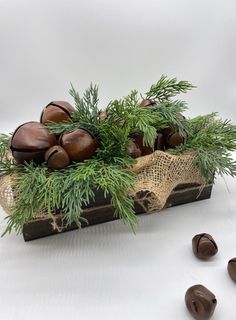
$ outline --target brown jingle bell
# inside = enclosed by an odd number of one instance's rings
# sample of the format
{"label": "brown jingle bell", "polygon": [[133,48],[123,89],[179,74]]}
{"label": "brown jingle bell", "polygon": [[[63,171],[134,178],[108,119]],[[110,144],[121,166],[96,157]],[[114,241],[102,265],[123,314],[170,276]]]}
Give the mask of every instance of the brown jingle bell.
{"label": "brown jingle bell", "polygon": [[199,284],[198,284],[189,288],[186,292],[185,296],[185,300],[186,306],[192,316],[197,320],[205,320],[210,319],[213,314],[217,304],[217,300],[214,294],[204,286]]}
{"label": "brown jingle bell", "polygon": [[49,121],[56,122],[58,123],[59,122],[69,121],[71,119],[71,115],[75,110],[68,102],[64,101],[52,101],[44,108],[41,114],[40,121],[40,122],[44,124]]}
{"label": "brown jingle bell", "polygon": [[67,153],[61,146],[55,145],[47,150],[44,156],[44,158],[46,162],[48,167],[52,169],[62,169],[66,167],[70,164],[70,159]]}
{"label": "brown jingle bell", "polygon": [[134,132],[136,133],[131,133],[130,136],[133,140],[136,145],[140,148],[142,154],[141,154],[142,156],[147,155],[153,153],[153,148],[149,146],[144,145],[143,141],[144,133],[142,132]]}
{"label": "brown jingle bell", "polygon": [[98,143],[96,138],[88,131],[84,129],[80,128],[81,129],[76,129],[75,131],[68,133],[63,133],[61,136],[59,141],[61,146],[65,149],[71,160],[72,161],[82,161],[88,159],[90,159],[95,153],[98,146]]}
{"label": "brown jingle bell", "polygon": [[171,134],[167,137],[166,141],[169,147],[170,147],[174,148],[178,146],[184,142],[184,138],[177,132],[175,132]]}
{"label": "brown jingle bell", "polygon": [[133,158],[137,158],[141,156],[141,151],[139,147],[135,142],[131,141],[130,141],[127,147],[127,153]]}
{"label": "brown jingle bell", "polygon": [[99,120],[103,121],[104,119],[105,121],[106,115],[106,111],[101,111],[103,110],[99,111]]}
{"label": "brown jingle bell", "polygon": [[151,106],[155,104],[156,104],[156,102],[150,99],[144,99],[140,104],[141,107],[146,107]]}
{"label": "brown jingle bell", "polygon": [[209,234],[205,233],[201,233],[194,236],[192,240],[192,248],[195,255],[197,257],[201,259],[207,259],[213,256],[218,252],[218,248],[216,243],[212,236]]}
{"label": "brown jingle bell", "polygon": [[44,154],[46,150],[57,143],[56,137],[54,134],[50,134],[48,130],[39,122],[28,122],[19,126],[14,132],[11,139],[10,148],[12,152],[13,156],[15,160],[18,164],[24,164],[24,162],[28,162],[33,161],[37,164],[41,164],[44,160]]}
{"label": "brown jingle bell", "polygon": [[229,274],[232,280],[236,283],[236,258],[233,258],[229,260],[227,268]]}
{"label": "brown jingle bell", "polygon": [[162,129],[162,132],[165,138],[166,143],[166,147],[169,148],[174,148],[178,146],[183,143],[184,143],[184,139],[174,128],[170,127]]}
{"label": "brown jingle bell", "polygon": [[157,136],[155,143],[155,150],[160,150],[164,151],[165,149],[165,138],[163,134],[162,133],[158,133]]}

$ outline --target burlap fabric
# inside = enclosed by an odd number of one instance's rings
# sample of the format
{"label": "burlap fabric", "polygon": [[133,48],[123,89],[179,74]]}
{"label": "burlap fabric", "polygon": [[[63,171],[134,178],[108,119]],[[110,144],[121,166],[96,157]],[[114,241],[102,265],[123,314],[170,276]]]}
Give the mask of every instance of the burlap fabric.
{"label": "burlap fabric", "polygon": [[[160,151],[156,151],[149,155],[139,158],[137,164],[131,169],[135,173],[137,178],[132,195],[134,196],[139,192],[144,191],[148,191],[143,198],[138,198],[139,204],[143,206],[144,210],[150,212],[156,210],[161,210],[165,205],[166,201],[174,188],[180,184],[193,183],[197,183],[202,186],[202,190],[207,181],[201,174],[199,169],[195,162],[196,158],[196,154],[192,152],[179,155],[174,155],[167,152]],[[143,204],[145,201],[145,207]]]}
{"label": "burlap fabric", "polygon": [[[160,151],[155,151],[154,153],[137,159],[137,163],[130,169],[136,174],[136,182],[134,188],[130,193],[131,196],[135,196],[138,192],[144,191],[148,191],[143,199],[142,198],[138,200],[141,205],[145,200],[145,209],[149,211],[160,210],[164,207],[167,199],[174,188],[179,184],[192,183],[197,183],[201,185],[207,184],[195,163],[196,155],[193,153],[187,153],[180,155],[173,155],[169,153]],[[6,176],[0,179],[0,204],[8,215],[11,213],[11,208],[14,203],[13,194],[11,183],[12,176]],[[37,212],[35,216],[40,216]]]}
{"label": "burlap fabric", "polygon": [[142,205],[145,200],[145,206],[142,207],[149,212],[156,210],[161,210],[165,205],[166,201],[174,188],[178,185],[189,183],[197,183],[204,186],[207,182],[201,174],[196,162],[196,153],[190,152],[179,155],[174,155],[167,152],[155,151],[153,154],[138,158],[137,163],[131,170],[136,174],[136,183],[131,194],[133,196],[139,192],[144,191],[149,191],[145,196],[137,201]]}

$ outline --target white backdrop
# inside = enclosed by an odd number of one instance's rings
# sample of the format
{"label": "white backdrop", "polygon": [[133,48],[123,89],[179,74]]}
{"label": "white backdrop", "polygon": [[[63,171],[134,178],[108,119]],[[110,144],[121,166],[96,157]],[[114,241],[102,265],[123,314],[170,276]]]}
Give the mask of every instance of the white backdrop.
{"label": "white backdrop", "polygon": [[[187,100],[190,109],[186,115],[193,116],[219,110],[221,117],[236,120],[235,106],[236,102],[236,4],[234,0],[144,0],[62,0],[0,0],[0,132],[11,132],[21,123],[32,120],[38,120],[42,108],[52,100],[65,100],[72,101],[68,94],[70,82],[82,91],[92,82],[100,84],[100,108],[104,108],[110,99],[121,97],[134,88],[144,93],[163,73],[168,76],[188,80],[199,87],[182,98]],[[25,244],[21,237],[13,234],[0,240],[0,320],[25,319],[76,319],[80,317],[84,319],[150,319],[182,320],[190,318],[184,307],[183,297],[187,288],[196,283],[202,283],[214,292],[219,300],[214,319],[234,319],[235,287],[228,278],[225,269],[228,259],[236,255],[235,245],[236,241],[235,182],[231,179],[219,179],[214,189],[212,199],[167,210],[162,215],[142,216],[136,237],[132,235],[127,228],[118,222],[114,222]],[[210,232],[218,240],[220,249],[219,255],[213,261],[204,263],[197,261],[191,254],[191,237],[198,232]],[[6,222],[1,222],[1,232]],[[5,214],[0,210],[1,219]]]}

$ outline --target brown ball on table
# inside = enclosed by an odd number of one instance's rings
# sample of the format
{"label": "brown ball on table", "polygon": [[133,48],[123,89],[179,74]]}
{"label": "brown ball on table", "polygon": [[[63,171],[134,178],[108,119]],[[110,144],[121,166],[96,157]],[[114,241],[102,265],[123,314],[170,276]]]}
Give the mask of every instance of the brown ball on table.
{"label": "brown ball on table", "polygon": [[47,149],[56,144],[57,144],[57,140],[55,135],[50,133],[41,123],[37,122],[27,122],[18,127],[14,132],[11,139],[10,148],[12,152],[13,156],[15,160],[18,164],[24,164],[25,162],[30,163],[28,162],[33,161],[37,164],[41,164],[44,160],[44,154]]}
{"label": "brown ball on table", "polygon": [[46,162],[48,167],[52,169],[62,169],[66,167],[70,164],[70,159],[67,153],[61,146],[55,145],[47,150],[44,156],[44,158]]}
{"label": "brown ball on table", "polygon": [[140,148],[139,147],[135,142],[131,141],[130,142],[127,147],[127,152],[132,158],[136,158],[140,157],[142,153],[141,152]]}
{"label": "brown ball on table", "polygon": [[141,107],[146,107],[151,106],[155,104],[156,104],[156,102],[150,99],[144,99],[140,104]]}
{"label": "brown ball on table", "polygon": [[82,161],[88,159],[90,159],[95,153],[98,146],[98,143],[96,138],[88,131],[84,129],[77,129],[74,131],[69,133],[65,133],[61,135],[60,140],[60,144],[65,150],[69,156],[71,160],[72,161]]}
{"label": "brown ball on table", "polygon": [[142,156],[147,155],[153,153],[153,148],[149,146],[144,145],[143,141],[144,135],[144,133],[142,132],[134,132],[136,133],[131,133],[130,136],[133,140],[136,145],[140,148],[142,154],[141,154]]}
{"label": "brown ball on table", "polygon": [[68,102],[64,101],[52,101],[54,102],[50,102],[43,110],[41,114],[40,121],[41,123],[45,124],[45,123],[50,121],[55,122],[61,122],[68,121],[71,119],[71,115],[75,110]]}

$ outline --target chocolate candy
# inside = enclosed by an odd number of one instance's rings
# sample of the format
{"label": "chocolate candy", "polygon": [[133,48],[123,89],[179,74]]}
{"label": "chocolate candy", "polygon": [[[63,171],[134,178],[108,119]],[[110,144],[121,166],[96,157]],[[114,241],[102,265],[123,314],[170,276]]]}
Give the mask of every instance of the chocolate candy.
{"label": "chocolate candy", "polygon": [[48,130],[39,122],[27,122],[18,127],[12,135],[10,147],[15,161],[19,164],[23,164],[26,162],[34,161],[37,164],[41,164],[44,160],[44,154],[46,150],[57,143],[56,137],[54,134],[50,134]]}
{"label": "chocolate candy", "polygon": [[127,153],[133,158],[136,158],[141,156],[141,151],[139,147],[135,142],[131,141],[130,140],[130,144],[129,142],[127,149]]}
{"label": "chocolate candy", "polygon": [[214,294],[205,287],[202,285],[197,284],[193,286],[188,289],[185,295],[185,301],[187,308],[193,317],[198,320],[204,320],[211,319],[209,318],[213,315],[216,305],[217,305],[217,301]]}
{"label": "chocolate candy", "polygon": [[70,159],[66,151],[60,146],[57,145],[52,147],[47,150],[44,156],[45,161],[47,162],[47,166],[50,168],[55,169],[62,169],[69,165],[70,163]]}
{"label": "chocolate candy", "polygon": [[75,110],[68,102],[64,101],[52,101],[54,102],[50,102],[43,110],[41,114],[40,121],[40,122],[44,124],[49,121],[58,122],[56,123],[60,122],[67,121],[71,119],[71,115]]}
{"label": "chocolate candy", "polygon": [[94,155],[96,150],[98,146],[97,140],[91,133],[84,129],[77,129],[74,131],[69,133],[65,133],[61,135],[60,140],[60,145],[65,149],[71,160],[72,161],[82,161],[88,159],[89,159]]}
{"label": "chocolate candy", "polygon": [[206,233],[202,233],[194,236],[192,240],[192,245],[193,251],[196,256],[201,259],[205,259],[209,258],[213,256],[218,252],[218,248],[216,243],[212,236]]}
{"label": "chocolate candy", "polygon": [[146,99],[142,100],[142,102],[140,104],[141,107],[146,107],[156,104],[156,102],[150,99]]}
{"label": "chocolate candy", "polygon": [[233,258],[229,260],[227,270],[228,268],[228,272],[231,278],[235,283],[236,281],[236,258]]}
{"label": "chocolate candy", "polygon": [[162,133],[158,133],[157,136],[155,144],[155,150],[164,150],[165,148],[165,139],[163,134]]}
{"label": "chocolate candy", "polygon": [[153,148],[149,146],[145,146],[143,143],[143,141],[144,133],[142,132],[137,132],[130,134],[130,136],[134,141],[140,149],[141,151],[142,156],[147,155],[153,153]]}

